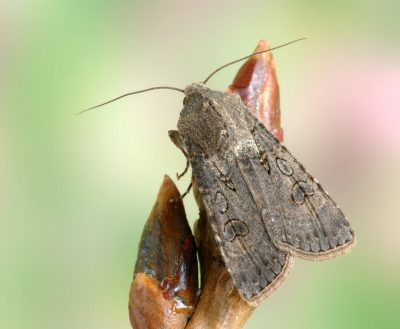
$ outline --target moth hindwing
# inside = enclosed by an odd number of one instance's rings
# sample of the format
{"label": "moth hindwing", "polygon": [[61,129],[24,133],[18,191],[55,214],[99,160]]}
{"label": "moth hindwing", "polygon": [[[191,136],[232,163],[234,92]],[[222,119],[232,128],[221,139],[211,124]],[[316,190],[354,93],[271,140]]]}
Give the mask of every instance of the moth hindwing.
{"label": "moth hindwing", "polygon": [[237,95],[211,90],[202,84],[192,84],[185,89],[186,95],[178,123],[179,136],[181,147],[189,159],[193,173],[222,257],[235,285],[243,298],[252,305],[256,305],[278,287],[286,277],[289,270],[292,256],[315,260],[333,257],[348,251],[355,242],[354,233],[344,215],[319,184],[289,152],[246,108]]}

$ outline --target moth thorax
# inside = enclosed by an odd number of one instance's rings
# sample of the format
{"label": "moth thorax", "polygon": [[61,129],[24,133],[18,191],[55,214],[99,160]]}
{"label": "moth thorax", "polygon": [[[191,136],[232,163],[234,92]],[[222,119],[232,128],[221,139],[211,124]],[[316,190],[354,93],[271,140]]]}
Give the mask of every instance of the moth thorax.
{"label": "moth thorax", "polygon": [[181,113],[178,123],[178,127],[181,137],[185,140],[190,141],[190,144],[198,145],[203,151],[209,155],[211,155],[219,151],[225,142],[228,133],[223,119],[222,121],[218,110],[211,106],[208,100],[204,98],[200,99],[195,96],[190,97]]}

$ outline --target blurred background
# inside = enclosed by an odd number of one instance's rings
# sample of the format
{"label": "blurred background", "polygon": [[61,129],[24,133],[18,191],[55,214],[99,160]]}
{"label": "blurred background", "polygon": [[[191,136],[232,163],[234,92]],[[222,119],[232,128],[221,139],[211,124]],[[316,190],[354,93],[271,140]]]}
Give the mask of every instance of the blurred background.
{"label": "blurred background", "polygon": [[[168,138],[167,131],[175,128],[182,102],[182,94],[163,90],[128,98],[82,116],[74,116],[78,111],[126,92],[157,85],[169,85],[183,88],[189,83],[203,79],[216,67],[252,52],[259,39],[266,39],[274,46],[303,36],[309,39],[274,52],[281,93],[282,120],[287,147],[319,180],[345,212],[357,234],[357,246],[351,253],[333,260],[318,263],[296,260],[287,282],[255,311],[245,328],[399,328],[400,292],[400,190],[400,2],[396,1],[146,1],[2,0],[0,7],[0,328],[22,328],[130,328],[127,309],[128,294],[141,231],[151,209],[164,174],[173,176],[185,166],[185,159]],[[225,90],[238,70],[238,65],[221,72],[208,83],[211,88]],[[193,197],[184,199],[191,223],[198,217]],[[177,184],[182,192],[190,178],[189,174]]]}

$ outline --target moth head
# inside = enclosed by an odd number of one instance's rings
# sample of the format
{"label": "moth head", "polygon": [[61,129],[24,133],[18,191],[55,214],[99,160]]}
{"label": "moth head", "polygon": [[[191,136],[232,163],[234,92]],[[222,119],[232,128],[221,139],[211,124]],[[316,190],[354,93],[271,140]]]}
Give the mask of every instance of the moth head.
{"label": "moth head", "polygon": [[178,125],[179,132],[183,140],[188,148],[198,146],[205,153],[210,156],[219,150],[226,139],[226,123],[224,119],[224,107],[222,106],[225,93],[211,90],[200,83],[195,83],[185,87],[185,94],[184,107],[180,114]]}
{"label": "moth head", "polygon": [[210,90],[209,88],[202,83],[193,83],[189,85],[184,89],[185,98],[186,98],[196,93],[200,93],[204,94],[206,92]]}

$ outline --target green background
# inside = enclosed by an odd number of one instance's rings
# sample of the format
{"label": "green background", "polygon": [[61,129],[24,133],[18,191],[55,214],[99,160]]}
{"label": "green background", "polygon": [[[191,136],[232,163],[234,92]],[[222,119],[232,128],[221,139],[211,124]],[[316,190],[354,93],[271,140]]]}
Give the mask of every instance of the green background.
{"label": "green background", "polygon": [[[168,139],[167,130],[175,128],[182,104],[182,95],[171,91],[158,91],[125,99],[101,109],[76,117],[77,111],[128,91],[164,84],[180,87],[205,78],[215,67],[252,52],[259,39],[267,39],[274,46],[301,37],[309,37],[306,41],[278,50],[274,53],[281,90],[282,118],[286,145],[323,184],[346,213],[357,234],[358,247],[348,255],[330,261],[316,263],[297,260],[286,283],[255,311],[245,328],[399,328],[400,294],[399,184],[400,180],[400,95],[400,5],[398,1],[166,1],[5,1],[0,5],[0,328],[22,328],[129,328],[127,301],[139,238],[165,172],[172,177],[186,164],[183,156]],[[222,71],[208,83],[211,88],[223,90],[228,86],[239,66]],[[196,206],[191,195],[184,200],[191,223],[197,218]],[[184,191],[189,181],[188,174],[177,186]]]}

